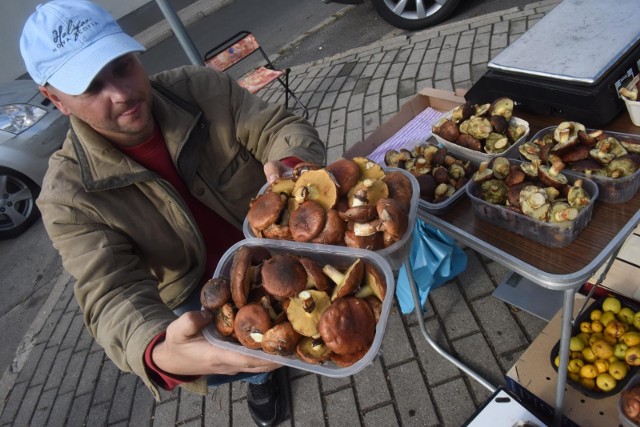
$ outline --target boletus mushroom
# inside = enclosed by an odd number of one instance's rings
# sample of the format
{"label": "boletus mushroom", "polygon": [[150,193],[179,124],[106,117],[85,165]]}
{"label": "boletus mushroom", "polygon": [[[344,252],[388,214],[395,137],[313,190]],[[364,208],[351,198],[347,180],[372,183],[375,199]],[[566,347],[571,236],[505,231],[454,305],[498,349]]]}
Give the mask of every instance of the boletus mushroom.
{"label": "boletus mushroom", "polygon": [[224,305],[226,303],[231,300],[231,294],[229,281],[223,277],[216,277],[208,280],[202,287],[200,295],[200,300],[202,307],[209,311],[213,311]]}
{"label": "boletus mushroom", "polygon": [[257,234],[271,225],[276,222],[281,215],[281,211],[287,207],[287,196],[279,193],[271,192],[267,192],[256,197],[251,203],[247,215],[247,220],[253,231]]}
{"label": "boletus mushroom", "polygon": [[295,241],[302,242],[307,242],[317,237],[324,227],[326,222],[326,218],[325,209],[317,202],[313,200],[304,200],[291,214],[289,222],[289,229],[292,237]]}
{"label": "boletus mushroom", "polygon": [[318,323],[323,313],[328,309],[331,304],[330,298],[324,291],[314,290],[303,290],[296,297],[290,298],[289,303],[286,309],[287,317],[292,326],[295,331],[304,336],[319,338]]}
{"label": "boletus mushroom", "polygon": [[332,174],[338,186],[338,192],[340,196],[347,194],[350,190],[360,179],[360,167],[353,160],[342,158],[325,167],[325,170]]}
{"label": "boletus mushroom", "polygon": [[240,308],[247,304],[249,293],[252,287],[252,283],[258,281],[260,266],[253,266],[254,260],[259,260],[264,252],[261,248],[248,246],[241,246],[234,255],[232,263],[231,272],[230,290],[232,299],[237,308]]}
{"label": "boletus mushroom", "polygon": [[306,288],[307,274],[298,257],[290,254],[279,254],[273,256],[264,262],[261,270],[262,278],[262,286],[270,295],[280,300],[293,297]]}
{"label": "boletus mushroom", "polygon": [[318,326],[319,331],[323,341],[331,351],[338,354],[345,355],[359,352],[370,347],[375,337],[375,320],[373,312],[371,308],[367,302],[361,299],[353,297],[344,297],[334,301],[321,317]]}
{"label": "boletus mushroom", "polygon": [[251,349],[260,349],[263,335],[272,327],[271,318],[267,310],[259,303],[250,303],[239,309],[235,316],[234,325],[234,332],[239,342],[244,346]]}
{"label": "boletus mushroom", "polygon": [[319,364],[327,361],[332,353],[331,351],[320,338],[315,339],[310,337],[303,337],[296,347],[296,355],[305,362],[312,364]]}
{"label": "boletus mushroom", "polygon": [[360,286],[364,275],[365,263],[358,257],[347,269],[344,274],[342,273],[332,265],[328,264],[323,267],[323,272],[336,284],[331,297],[331,301],[334,301],[338,298],[353,294]]}
{"label": "boletus mushroom", "polygon": [[261,347],[264,352],[270,354],[285,356],[293,354],[302,336],[295,331],[290,322],[286,322],[277,324],[265,332],[262,338]]}
{"label": "boletus mushroom", "polygon": [[342,244],[344,240],[344,235],[346,224],[340,216],[339,212],[335,209],[331,209],[326,212],[326,216],[325,225],[318,235],[311,240],[314,243],[338,245]]}
{"label": "boletus mushroom", "polygon": [[333,208],[337,203],[339,196],[338,187],[334,177],[326,169],[309,170],[303,174],[296,180],[293,192],[293,196],[295,201],[298,205],[307,200],[313,200],[326,210]]}

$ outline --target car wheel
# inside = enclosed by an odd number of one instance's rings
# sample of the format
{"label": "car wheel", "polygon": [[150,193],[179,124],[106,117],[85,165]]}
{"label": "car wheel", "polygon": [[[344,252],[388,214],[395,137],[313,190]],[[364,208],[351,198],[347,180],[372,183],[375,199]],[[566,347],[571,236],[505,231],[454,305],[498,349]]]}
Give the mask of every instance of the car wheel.
{"label": "car wheel", "polygon": [[40,187],[21,173],[5,168],[0,168],[0,239],[5,239],[14,237],[20,234],[30,226],[40,215],[40,213],[35,203],[35,201],[40,192]]}
{"label": "car wheel", "polygon": [[379,15],[385,20],[396,27],[407,30],[419,30],[439,23],[446,19],[455,9],[461,0],[371,0]]}

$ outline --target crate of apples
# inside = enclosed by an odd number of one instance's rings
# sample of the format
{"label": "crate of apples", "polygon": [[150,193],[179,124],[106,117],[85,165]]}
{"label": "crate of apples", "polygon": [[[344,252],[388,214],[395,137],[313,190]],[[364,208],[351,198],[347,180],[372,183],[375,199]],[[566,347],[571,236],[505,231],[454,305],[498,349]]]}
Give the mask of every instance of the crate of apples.
{"label": "crate of apples", "polygon": [[[576,320],[570,342],[570,352],[568,364],[568,383],[590,397],[597,398],[604,398],[618,393],[623,389],[640,365],[640,308],[631,306],[612,295],[596,302]],[[551,351],[551,360],[556,371],[559,364],[559,341]]]}

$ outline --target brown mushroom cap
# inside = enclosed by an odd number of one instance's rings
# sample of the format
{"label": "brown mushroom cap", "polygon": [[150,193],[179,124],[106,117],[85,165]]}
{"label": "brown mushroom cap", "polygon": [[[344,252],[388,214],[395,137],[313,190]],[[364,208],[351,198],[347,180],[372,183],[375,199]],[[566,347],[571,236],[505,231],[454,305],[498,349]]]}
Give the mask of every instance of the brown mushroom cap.
{"label": "brown mushroom cap", "polygon": [[336,285],[333,291],[331,299],[333,301],[337,299],[354,293],[361,285],[364,274],[364,263],[359,257],[347,269],[344,274],[331,265],[328,264],[323,267],[323,271]]}
{"label": "brown mushroom cap", "polygon": [[307,274],[307,280],[306,289],[310,289],[314,288],[322,291],[326,291],[331,285],[330,279],[323,273],[321,265],[313,259],[305,257],[301,257],[299,260],[300,263],[304,268]]}
{"label": "brown mushroom cap", "polygon": [[312,290],[306,290],[301,292],[298,296],[289,299],[289,304],[286,309],[287,317],[296,331],[303,336],[314,337],[319,337],[318,323],[323,313],[328,309],[331,304],[330,298],[324,291]]}
{"label": "brown mushroom cap", "polygon": [[357,183],[360,178],[360,169],[357,163],[348,159],[342,158],[325,167],[325,169],[333,175],[338,185],[339,196],[347,194],[352,187]]}
{"label": "brown mushroom cap", "polygon": [[328,360],[331,354],[331,350],[319,339],[314,339],[310,337],[303,337],[296,347],[296,355],[305,362],[312,364],[319,364]]}
{"label": "brown mushroom cap", "polygon": [[234,332],[239,342],[244,346],[251,349],[260,349],[262,337],[271,327],[271,319],[267,310],[260,303],[250,303],[239,309],[235,316],[234,325]]}
{"label": "brown mushroom cap", "polygon": [[355,353],[367,348],[371,346],[375,336],[375,320],[373,312],[368,303],[361,299],[353,297],[346,297],[335,300],[321,317],[318,327],[321,336],[326,345],[335,353],[343,355]]}
{"label": "brown mushroom cap", "polygon": [[298,344],[302,337],[301,335],[294,330],[290,322],[285,322],[276,325],[267,330],[262,339],[261,346],[263,351],[269,354],[279,355],[284,356],[289,355],[294,353]]}
{"label": "brown mushroom cap", "polygon": [[376,324],[378,323],[382,312],[382,302],[376,297],[372,295],[365,297],[364,299],[370,306],[374,314],[374,316]]}
{"label": "brown mushroom cap", "polygon": [[200,301],[202,306],[207,310],[212,311],[220,307],[226,303],[231,299],[231,294],[229,281],[223,277],[209,279],[203,286],[200,295]]}
{"label": "brown mushroom cap", "polygon": [[361,298],[365,298],[372,295],[376,297],[380,301],[384,301],[386,294],[386,280],[384,276],[380,271],[380,270],[371,264],[367,263],[365,266],[365,271],[364,284],[356,294],[356,297]]}
{"label": "brown mushroom cap", "polygon": [[341,218],[337,210],[335,209],[331,209],[326,212],[326,219],[324,228],[320,232],[312,241],[314,243],[339,245],[343,244],[345,228],[346,228],[346,223]]}
{"label": "brown mushroom cap", "polygon": [[389,192],[389,198],[393,199],[400,203],[403,208],[407,211],[409,210],[411,200],[413,192],[413,188],[410,180],[404,173],[397,171],[392,171],[387,173],[383,180],[387,184]]}
{"label": "brown mushroom cap", "polygon": [[340,213],[340,218],[345,221],[364,222],[368,222],[377,217],[377,213],[375,205],[367,204],[366,205],[362,205],[351,207]]}
{"label": "brown mushroom cap", "polygon": [[232,299],[236,307],[240,308],[247,304],[249,292],[251,288],[252,275],[250,269],[252,263],[253,251],[250,246],[241,246],[234,255],[231,270],[231,278],[230,287]]}
{"label": "brown mushroom cap", "polygon": [[345,234],[345,238],[344,236],[345,244],[349,247],[359,248],[376,251],[384,248],[383,236],[383,232],[377,232],[373,234],[366,236],[359,236],[355,234],[353,230],[346,229]]}
{"label": "brown mushroom cap", "polygon": [[326,218],[325,209],[318,203],[312,200],[306,200],[298,206],[298,208],[291,213],[291,217],[289,221],[289,229],[294,240],[301,242],[307,242],[317,237],[324,227],[326,222]]}
{"label": "brown mushroom cap", "polygon": [[216,310],[214,320],[214,325],[217,331],[223,336],[229,336],[233,335],[234,331],[234,327],[235,311],[232,303],[228,302],[221,307]]}
{"label": "brown mushroom cap", "polygon": [[285,254],[273,255],[269,260],[265,261],[262,267],[262,278],[263,286],[266,291],[277,299],[281,299],[293,297],[306,288],[307,274],[297,256]]}
{"label": "brown mushroom cap", "polygon": [[407,230],[408,226],[408,213],[402,208],[400,204],[393,199],[385,198],[378,201],[376,205],[378,216],[381,221],[381,225],[380,228],[386,236],[388,241],[394,242],[402,238]]}
{"label": "brown mushroom cap", "polygon": [[369,348],[365,348],[357,352],[343,355],[335,353],[331,353],[330,360],[338,366],[341,367],[348,367],[352,365],[357,362],[365,356]]}
{"label": "brown mushroom cap", "polygon": [[252,202],[247,215],[247,220],[253,229],[260,231],[264,230],[278,219],[282,210],[286,207],[286,197],[282,197],[279,193],[269,192],[258,196]]}

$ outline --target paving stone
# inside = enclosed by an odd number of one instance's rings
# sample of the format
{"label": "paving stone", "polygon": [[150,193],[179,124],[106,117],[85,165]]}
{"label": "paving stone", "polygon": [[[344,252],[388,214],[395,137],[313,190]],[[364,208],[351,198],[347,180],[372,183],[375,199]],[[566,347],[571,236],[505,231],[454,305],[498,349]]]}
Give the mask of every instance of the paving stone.
{"label": "paving stone", "polygon": [[100,352],[94,352],[89,354],[82,370],[82,374],[80,378],[76,392],[77,395],[80,395],[92,392],[96,384],[104,357],[104,353]]}
{"label": "paving stone", "polygon": [[402,425],[407,426],[415,426],[436,425],[439,421],[435,412],[431,398],[427,389],[423,381],[417,380],[422,377],[417,362],[413,361],[408,363],[397,366],[389,370],[389,374]]}
{"label": "paving stone", "polygon": [[364,426],[376,427],[377,426],[383,426],[387,427],[398,426],[400,425],[395,412],[393,405],[390,404],[365,413],[363,415],[363,420]]}
{"label": "paving stone", "polygon": [[112,400],[119,374],[119,371],[115,365],[107,359],[105,358],[95,390],[94,403],[109,402]]}
{"label": "paving stone", "polygon": [[55,357],[54,363],[50,370],[46,380],[44,389],[47,390],[51,388],[55,388],[59,387],[65,374],[66,369],[72,354],[72,348],[67,349],[58,351]]}
{"label": "paving stone", "polygon": [[22,369],[18,375],[16,382],[19,383],[25,381],[29,381],[35,376],[35,372],[37,371],[40,360],[44,353],[46,348],[46,344],[41,342],[35,343],[29,354],[29,356]]}
{"label": "paving stone", "polygon": [[333,393],[337,391],[346,387],[351,387],[352,383],[351,377],[336,377],[320,376],[321,390],[322,388],[323,393]]}
{"label": "paving stone", "polygon": [[353,376],[354,383],[359,405],[362,410],[378,406],[391,401],[391,396],[387,384],[387,379],[379,357],[375,357],[372,365],[369,365],[361,371]]}
{"label": "paving stone", "polygon": [[205,408],[204,425],[210,426],[217,425],[230,425],[230,387],[227,383],[226,385],[218,386],[205,397]]}
{"label": "paving stone", "polygon": [[465,252],[467,256],[467,266],[465,270],[458,275],[458,280],[465,297],[471,300],[492,293],[495,289],[495,285],[486,272],[483,265],[479,259],[476,252],[468,249]]}
{"label": "paving stone", "polygon": [[59,394],[56,398],[48,420],[48,425],[59,426],[66,425],[67,415],[70,410],[73,399],[73,392],[69,392],[61,395]]}
{"label": "paving stone", "polygon": [[130,373],[121,373],[119,376],[108,418],[109,423],[113,423],[124,420],[129,419],[131,415],[131,406],[134,398],[138,377]]}
{"label": "paving stone", "polygon": [[80,378],[82,374],[84,362],[87,356],[85,352],[81,353],[77,352],[71,354],[71,358],[67,367],[66,372],[62,381],[59,388],[59,393],[63,394],[69,392],[76,391],[78,384]]}
{"label": "paving stone", "polygon": [[75,312],[65,312],[60,318],[56,327],[53,333],[49,339],[49,346],[57,346],[61,345],[64,337],[68,330],[70,324],[75,316]]}
{"label": "paving stone", "polygon": [[73,313],[74,314],[72,320],[61,344],[61,348],[65,349],[70,347],[74,349],[81,333],[84,329],[83,317],[81,312],[78,310]]}
{"label": "paving stone", "polygon": [[202,415],[204,407],[204,397],[187,391],[183,389],[181,389],[180,393],[178,414],[177,417],[177,422],[185,421]]}
{"label": "paving stone", "polygon": [[[457,367],[448,360],[429,344],[423,334],[419,326],[415,325],[410,328],[410,331],[422,368],[426,375],[428,385],[438,384],[460,376],[460,372]],[[425,326],[431,338],[447,353],[451,353],[451,349],[445,339],[437,320],[426,322]]]}
{"label": "paving stone", "polygon": [[351,420],[350,425],[359,420],[358,410],[352,388],[348,388],[331,394],[325,395],[326,407],[326,412],[329,425],[333,425],[337,426],[345,424],[345,420]]}
{"label": "paving stone", "polygon": [[153,421],[155,405],[155,401],[148,388],[144,384],[141,379],[136,382],[135,392],[133,398],[131,415],[128,423],[132,426],[140,427],[151,426]]}
{"label": "paving stone", "polygon": [[398,111],[399,105],[398,107],[398,102],[397,95],[395,93],[382,97],[381,102],[380,114],[383,115],[382,120],[383,123],[389,119],[389,117],[383,117],[386,116],[390,116],[394,114]]}
{"label": "paving stone", "polygon": [[162,426],[166,426],[175,425],[176,418],[178,407],[178,400],[169,400],[171,401],[164,402],[157,405],[154,414],[154,425],[157,423]]}
{"label": "paving stone", "polygon": [[381,352],[386,366],[390,366],[405,362],[415,356],[411,348],[410,342],[404,327],[399,309],[394,305],[391,310],[387,323],[381,347]]}
{"label": "paving stone", "polygon": [[[443,423],[442,426],[450,426],[454,427],[463,425],[475,412],[476,408],[464,382],[461,378],[436,387],[432,389],[433,398],[437,407],[439,408]],[[456,402],[455,406],[451,406],[451,402]]]}
{"label": "paving stone", "polygon": [[11,390],[6,401],[1,415],[0,416],[0,424],[3,425],[12,423],[18,412],[21,404],[28,390],[28,382],[24,381],[15,384]]}
{"label": "paving stone", "polygon": [[[505,385],[504,373],[502,371],[485,339],[481,333],[474,333],[474,334],[455,340],[452,343],[455,353],[459,356],[458,359],[495,386]],[[471,385],[472,391],[476,401],[485,401],[487,396],[486,393],[487,389],[473,379]]]}
{"label": "paving stone", "polygon": [[481,328],[485,331],[485,335],[488,339],[495,351],[499,354],[513,350],[529,344],[525,336],[507,306],[504,302],[492,296],[489,296],[473,302],[472,306],[479,319]]}
{"label": "paving stone", "polygon": [[293,398],[291,402],[292,410],[292,416],[296,421],[296,425],[300,425],[312,427],[325,427],[322,397],[319,391],[319,378],[315,375],[307,375],[291,381],[290,385]]}
{"label": "paving stone", "polygon": [[[57,389],[52,389],[43,392],[40,394],[37,405],[34,410],[30,421],[30,425],[37,426],[43,426],[47,425],[48,419],[54,405],[57,393]],[[85,408],[85,414],[88,409],[89,408]],[[81,423],[75,425],[83,425]],[[84,415],[83,420],[84,422]]]}
{"label": "paving stone", "polygon": [[478,331],[478,327],[472,314],[457,286],[450,284],[431,290],[430,294],[431,300],[438,315],[445,327],[446,333],[452,340],[458,337],[464,336]]}
{"label": "paving stone", "polygon": [[13,420],[16,425],[22,425],[26,426],[29,425],[31,417],[37,405],[38,400],[43,389],[42,384],[37,386],[29,387],[24,394],[24,397],[19,406],[19,408]]}

